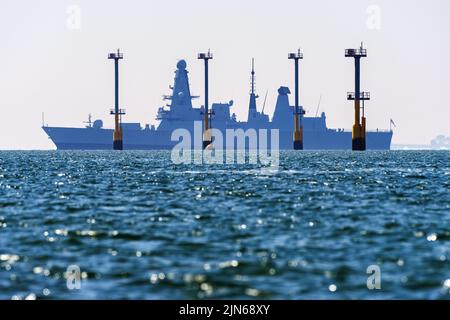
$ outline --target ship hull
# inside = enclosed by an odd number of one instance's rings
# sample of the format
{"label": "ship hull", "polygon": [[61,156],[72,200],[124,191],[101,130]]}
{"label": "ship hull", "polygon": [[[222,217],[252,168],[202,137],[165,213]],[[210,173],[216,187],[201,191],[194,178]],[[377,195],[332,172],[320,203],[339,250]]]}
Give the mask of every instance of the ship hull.
{"label": "ship hull", "polygon": [[[58,150],[113,150],[113,129],[77,128],[53,127],[43,127],[43,129],[55,145]],[[166,150],[171,149],[180,141],[171,141],[171,131],[141,130],[124,130],[123,145],[124,150]],[[325,131],[304,131],[304,150],[352,150],[352,139],[351,132],[345,131],[339,131],[330,129]],[[391,131],[367,132],[367,150],[389,150],[391,145],[392,135]],[[279,149],[284,150],[291,150],[293,147],[292,132],[288,131],[279,131]],[[194,140],[191,143],[194,149],[197,144]],[[270,140],[268,146],[271,147]]]}

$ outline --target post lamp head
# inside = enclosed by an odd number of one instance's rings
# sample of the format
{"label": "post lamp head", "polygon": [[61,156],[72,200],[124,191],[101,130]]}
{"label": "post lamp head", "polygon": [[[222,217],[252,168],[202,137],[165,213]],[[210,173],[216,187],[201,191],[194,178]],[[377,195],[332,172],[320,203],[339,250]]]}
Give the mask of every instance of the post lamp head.
{"label": "post lamp head", "polygon": [[367,57],[367,49],[364,49],[363,44],[363,42],[361,42],[361,44],[359,48],[357,49],[346,49],[345,52],[345,57],[351,57],[356,58]]}
{"label": "post lamp head", "polygon": [[208,60],[213,58],[213,56],[211,52],[210,51],[209,49],[207,53],[199,53],[198,55],[198,59]]}
{"label": "post lamp head", "polygon": [[123,53],[120,52],[120,49],[117,49],[117,52],[113,53],[109,53],[108,55],[108,59],[123,59]]}
{"label": "post lamp head", "polygon": [[293,53],[289,53],[288,55],[288,59],[294,59],[298,60],[299,59],[303,59],[303,54],[299,48],[298,51]]}

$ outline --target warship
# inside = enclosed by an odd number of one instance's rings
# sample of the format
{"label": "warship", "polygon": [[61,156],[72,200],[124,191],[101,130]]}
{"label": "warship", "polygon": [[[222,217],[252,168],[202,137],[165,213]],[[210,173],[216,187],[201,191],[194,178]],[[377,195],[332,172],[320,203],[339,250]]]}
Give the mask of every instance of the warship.
{"label": "warship", "polygon": [[[172,149],[178,142],[171,139],[173,131],[177,129],[184,129],[194,133],[194,123],[201,122],[204,117],[205,111],[204,106],[193,107],[193,102],[198,96],[191,95],[186,60],[179,60],[176,66],[174,85],[170,86],[171,94],[163,96],[164,101],[170,101],[164,106],[158,108],[156,118],[158,125],[120,122],[123,138],[123,150],[155,150]],[[209,111],[212,128],[224,131],[228,129],[268,129],[278,129],[279,136],[278,149],[287,150],[292,149],[293,133],[293,116],[296,108],[289,103],[290,88],[283,86],[279,87],[275,108],[272,118],[264,112],[265,106],[265,100],[262,110],[258,112],[257,103],[258,96],[255,89],[255,70],[252,62],[251,79],[251,85],[247,121],[239,121],[232,111],[233,105],[232,99],[226,103],[212,103]],[[109,150],[113,148],[112,140],[114,129],[104,127],[103,121],[99,119],[92,121],[90,116],[87,125],[82,128],[49,126],[43,124],[42,128],[55,145],[58,150]],[[352,130],[332,129],[327,127],[326,116],[323,111],[320,115],[301,117],[303,132],[303,149],[308,150],[352,150]],[[393,133],[391,129],[385,130],[367,131],[366,138],[367,150],[389,150]],[[118,113],[110,112],[122,117],[121,108]],[[305,109],[300,105],[301,110]]]}

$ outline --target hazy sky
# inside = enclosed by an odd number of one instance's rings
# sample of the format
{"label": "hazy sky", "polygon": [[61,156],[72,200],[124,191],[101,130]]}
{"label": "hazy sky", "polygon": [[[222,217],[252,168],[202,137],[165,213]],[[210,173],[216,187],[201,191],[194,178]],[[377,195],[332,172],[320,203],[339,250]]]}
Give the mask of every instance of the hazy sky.
{"label": "hazy sky", "polygon": [[[353,91],[353,61],[344,57],[344,48],[357,47],[363,40],[370,56],[362,63],[362,89],[371,92],[373,99],[365,105],[369,129],[389,128],[389,118],[397,123],[393,143],[427,143],[438,134],[450,135],[450,110],[447,95],[450,91],[450,0],[412,1],[400,0],[348,1],[322,0],[309,1],[289,0],[228,0],[224,1],[204,0],[151,1],[55,0],[0,0],[0,105],[3,120],[0,129],[0,149],[46,149],[55,147],[41,129],[41,113],[45,112],[45,120],[49,125],[81,127],[90,112],[94,119],[101,118],[107,127],[113,127],[113,118],[108,113],[113,104],[113,62],[106,59],[108,53],[120,47],[126,56],[121,65],[121,105],[127,109],[126,122],[156,123],[155,118],[158,106],[164,105],[160,95],[170,93],[168,85],[172,84],[177,60],[183,58],[187,60],[192,93],[202,95],[195,105],[203,102],[203,64],[196,58],[197,53],[211,48],[214,55],[210,69],[210,100],[214,102],[236,101],[231,110],[243,121],[247,115],[251,57],[255,58],[258,91],[260,95],[258,110],[262,108],[264,93],[269,89],[266,110],[272,116],[279,85],[287,85],[293,88],[293,67],[286,54],[301,47],[304,53],[300,75],[301,101],[310,115],[315,115],[320,94],[323,98],[319,109],[326,112],[328,127],[351,129],[353,118],[352,104],[346,100],[346,91]],[[80,9],[79,26],[76,12]]]}

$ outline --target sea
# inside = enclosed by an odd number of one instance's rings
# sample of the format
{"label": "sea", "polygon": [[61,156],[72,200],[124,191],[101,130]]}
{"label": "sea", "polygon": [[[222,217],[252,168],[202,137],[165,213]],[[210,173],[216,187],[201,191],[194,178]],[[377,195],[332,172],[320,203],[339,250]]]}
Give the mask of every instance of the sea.
{"label": "sea", "polygon": [[362,152],[340,151],[284,151],[280,153],[278,166],[267,171],[261,163],[227,164],[175,164],[169,151],[0,151],[0,299],[330,299],[450,299],[450,151],[372,151]]}

